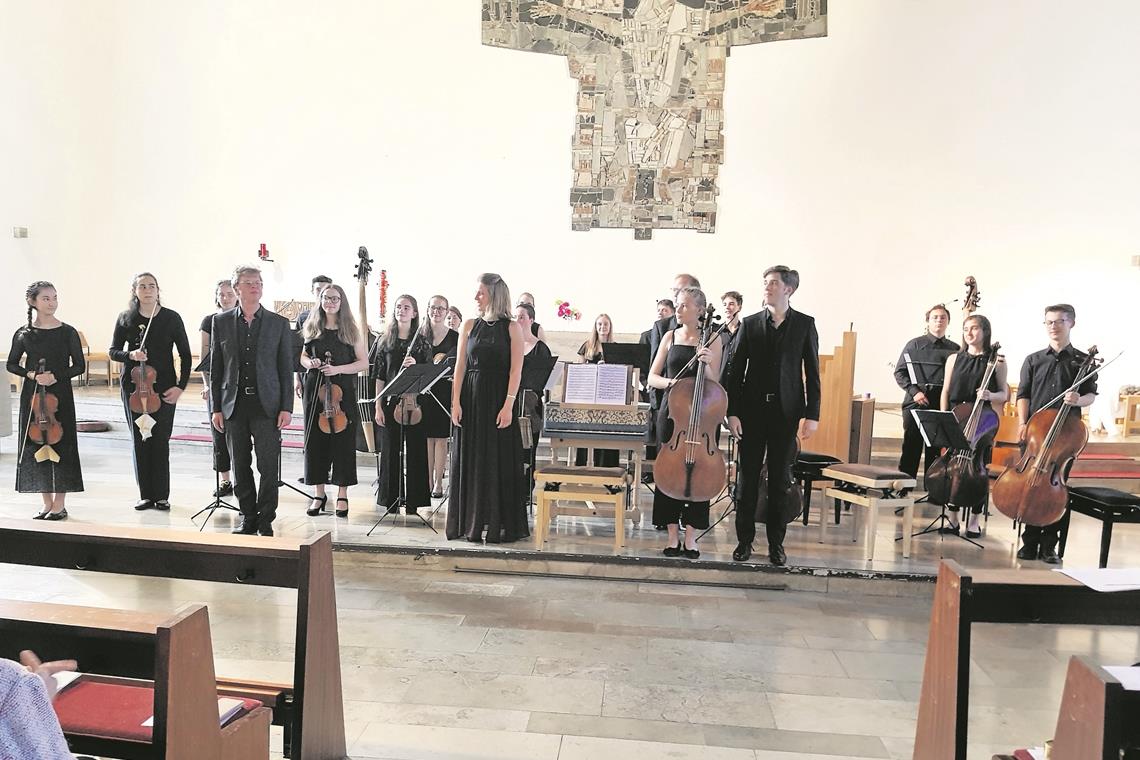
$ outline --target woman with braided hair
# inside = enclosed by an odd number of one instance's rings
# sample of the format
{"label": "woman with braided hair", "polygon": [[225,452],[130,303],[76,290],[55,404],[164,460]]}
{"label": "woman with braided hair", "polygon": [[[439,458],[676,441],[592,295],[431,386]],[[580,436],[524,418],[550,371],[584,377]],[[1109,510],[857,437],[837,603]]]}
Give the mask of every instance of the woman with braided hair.
{"label": "woman with braided hair", "polygon": [[[36,281],[27,288],[25,295],[28,306],[28,320],[14,334],[6,365],[7,372],[24,378],[20,402],[19,453],[16,474],[16,491],[23,493],[41,493],[44,507],[33,519],[62,520],[68,516],[65,506],[66,493],[84,491],[77,441],[75,406],[70,379],[85,373],[85,361],[79,335],[75,329],[57,319],[58,295],[51,282]],[[41,446],[28,440],[27,430],[33,419],[32,409],[37,390],[41,386],[59,400],[55,416],[63,430],[62,440],[50,447],[52,454],[38,456]],[[38,368],[42,359],[44,365],[42,371]]]}

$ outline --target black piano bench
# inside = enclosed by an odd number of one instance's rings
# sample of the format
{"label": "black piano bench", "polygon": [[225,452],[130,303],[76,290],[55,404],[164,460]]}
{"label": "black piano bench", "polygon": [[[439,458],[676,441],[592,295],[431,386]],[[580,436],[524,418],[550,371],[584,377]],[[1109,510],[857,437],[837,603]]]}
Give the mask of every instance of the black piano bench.
{"label": "black piano bench", "polygon": [[[823,469],[838,464],[842,464],[841,460],[829,455],[805,451],[800,451],[792,470],[794,480],[802,485],[803,493],[803,508],[802,519],[804,526],[808,525],[809,511],[813,482],[823,479],[822,474]],[[835,513],[835,524],[840,524],[840,506],[836,504]]]}
{"label": "black piano bench", "polygon": [[1068,536],[1070,516],[1072,512],[1078,512],[1102,521],[1099,567],[1103,568],[1107,566],[1113,526],[1115,523],[1140,524],[1140,495],[1132,494],[1111,488],[1090,486],[1088,487],[1069,487],[1068,509],[1063,517],[1060,531],[1059,554],[1063,559]]}

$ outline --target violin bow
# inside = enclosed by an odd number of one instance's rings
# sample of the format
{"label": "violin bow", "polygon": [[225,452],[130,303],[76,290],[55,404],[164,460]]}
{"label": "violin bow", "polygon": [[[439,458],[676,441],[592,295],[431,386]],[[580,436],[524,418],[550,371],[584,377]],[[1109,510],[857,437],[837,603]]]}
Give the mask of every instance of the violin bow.
{"label": "violin bow", "polygon": [[1075,390],[1087,380],[1097,375],[1101,370],[1110,365],[1122,356],[1125,351],[1121,351],[1113,358],[1100,364],[1097,368],[1091,371],[1087,374],[1078,378],[1065,390],[1060,393],[1041,408],[1044,409],[1049,407],[1061,399],[1070,392]]}

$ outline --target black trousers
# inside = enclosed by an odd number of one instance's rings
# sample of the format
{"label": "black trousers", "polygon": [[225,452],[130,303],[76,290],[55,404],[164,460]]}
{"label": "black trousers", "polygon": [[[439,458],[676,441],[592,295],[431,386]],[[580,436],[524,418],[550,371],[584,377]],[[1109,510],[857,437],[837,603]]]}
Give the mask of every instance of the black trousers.
{"label": "black trousers", "polygon": [[[280,470],[281,436],[276,419],[267,416],[255,396],[239,396],[233,415],[225,421],[225,433],[232,459],[235,496],[244,519],[257,522],[259,529],[269,528],[275,518],[278,504],[278,485]],[[251,467],[255,451],[260,482],[256,486]]]}
{"label": "black trousers", "polygon": [[1046,526],[1024,525],[1022,533],[1023,546],[1030,549],[1055,550],[1058,542],[1062,519],[1054,523]]}
{"label": "black trousers", "polygon": [[231,459],[225,433],[218,431],[212,424],[210,427],[212,436],[213,448],[213,467],[215,471],[221,473],[231,471]]}
{"label": "black trousers", "polygon": [[755,524],[760,472],[767,454],[768,470],[768,506],[766,531],[769,547],[782,547],[786,531],[786,513],[785,496],[792,482],[792,467],[795,461],[796,437],[799,420],[786,420],[777,403],[767,403],[757,417],[742,421],[742,435],[739,446],[740,497],[737,504],[736,530],[739,543],[751,543],[755,537]]}
{"label": "black trousers", "polygon": [[154,420],[150,438],[143,440],[139,429],[134,423],[138,416],[129,410],[127,389],[123,388],[122,396],[127,421],[132,433],[133,457],[136,480],[139,490],[140,499],[155,501],[168,500],[170,492],[169,445],[176,406],[161,402],[159,410],[150,415]]}
{"label": "black trousers", "polygon": [[901,454],[898,466],[899,470],[913,477],[917,477],[920,458],[924,457],[924,473],[941,453],[938,447],[926,447],[919,427],[909,409],[902,409],[904,433]]}

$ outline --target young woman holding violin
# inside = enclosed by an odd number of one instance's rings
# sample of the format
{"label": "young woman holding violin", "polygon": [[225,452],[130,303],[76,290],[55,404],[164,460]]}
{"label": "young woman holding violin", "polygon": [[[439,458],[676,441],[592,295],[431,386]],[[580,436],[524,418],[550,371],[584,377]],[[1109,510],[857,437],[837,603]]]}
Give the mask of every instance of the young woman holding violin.
{"label": "young woman holding violin", "polygon": [[[375,421],[383,430],[380,482],[376,503],[392,512],[397,512],[401,491],[400,484],[403,477],[406,514],[413,515],[421,507],[431,506],[427,460],[427,440],[422,422],[422,399],[413,397],[393,398],[382,401],[380,397],[385,386],[396,377],[403,368],[417,362],[426,363],[430,361],[430,345],[418,335],[420,318],[417,300],[405,293],[395,300],[392,317],[376,349],[373,367],[375,379]],[[405,426],[398,412],[407,413],[409,421]]]}
{"label": "young woman holding violin", "polygon": [[480,316],[465,323],[461,332],[451,407],[453,431],[450,495],[446,529],[446,538],[490,543],[511,542],[529,535],[523,483],[523,450],[515,408],[522,373],[524,338],[521,327],[511,319],[511,304],[508,286],[499,274],[485,273],[478,278],[475,300]]}
{"label": "young woman holding violin", "polygon": [[[165,511],[170,509],[169,443],[177,402],[188,383],[192,367],[192,357],[183,321],[178,313],[161,305],[159,284],[152,273],[142,272],[133,277],[128,307],[116,320],[109,357],[123,366],[120,382],[125,416],[132,435],[134,464],[140,499],[133,507],[137,510],[156,509]],[[136,422],[145,412],[154,420],[146,439]],[[179,369],[176,377],[173,356],[175,348],[179,355]]]}
{"label": "young woman holding violin", "polygon": [[[1001,406],[1008,397],[1007,368],[1004,361],[997,362],[986,386],[982,387],[991,357],[992,341],[992,329],[989,319],[982,315],[974,314],[965,320],[963,326],[964,349],[947,357],[940,406],[943,411],[950,411],[963,404],[968,411],[978,399],[992,407],[992,424],[984,425],[977,440],[973,442],[984,464],[989,464],[997,420],[1000,415]],[[980,537],[980,516],[985,505],[983,501],[971,506],[966,532],[968,538]],[[950,504],[948,530],[956,534],[960,531],[958,504]],[[930,469],[926,477],[933,477]]]}
{"label": "young woman holding violin", "polygon": [[[424,434],[427,438],[427,460],[433,498],[443,498],[443,482],[447,459],[447,443],[451,433],[451,420],[448,412],[452,385],[451,380],[441,380],[434,385],[431,391],[436,400],[426,399],[422,405]],[[439,294],[429,298],[427,316],[419,330],[421,341],[430,348],[431,362],[438,364],[456,355],[458,343],[458,332],[446,324],[449,307],[448,300]]]}
{"label": "young woman holding violin", "polygon": [[[679,290],[676,303],[677,328],[664,334],[649,372],[648,383],[650,387],[667,391],[681,379],[697,376],[698,371],[704,372],[706,381],[715,383],[719,380],[723,346],[719,339],[713,340],[710,346],[701,346],[699,321],[707,306],[707,300],[703,290],[690,286]],[[697,532],[709,528],[710,501],[683,501],[667,495],[660,486],[654,492],[653,508],[653,525],[668,527],[668,544],[661,553],[668,557],[684,556],[689,559],[697,559],[701,555],[696,545]],[[674,427],[669,404],[670,394],[666,391],[659,411],[657,426],[659,452],[672,441]],[[679,526],[682,522],[686,527],[683,547],[679,535]],[[711,422],[714,426],[720,423],[719,419]]]}
{"label": "young woman holding violin", "polygon": [[[209,352],[210,335],[214,316],[237,306],[237,295],[229,279],[224,279],[217,282],[215,288],[215,297],[216,313],[205,316],[200,326],[200,355],[204,362]],[[231,468],[232,464],[224,433],[211,426],[214,469],[219,475],[221,481],[213,496],[219,498],[233,494],[233,489]],[[210,412],[209,371],[201,371],[204,387],[200,395],[207,404],[207,411]]]}
{"label": "young woman holding violin", "polygon": [[53,285],[46,281],[35,281],[26,289],[27,323],[15,331],[6,364],[7,372],[24,378],[19,406],[20,436],[16,474],[16,491],[23,493],[41,493],[44,507],[33,519],[62,520],[68,516],[65,506],[66,493],[84,491],[77,441],[75,408],[70,379],[81,376],[87,368],[78,331],[57,319],[58,295]]}
{"label": "young woman holding violin", "polygon": [[305,425],[304,482],[315,487],[315,495],[306,511],[309,516],[318,516],[327,505],[326,484],[338,487],[335,509],[336,517],[347,518],[349,510],[347,488],[357,483],[356,458],[356,432],[360,421],[356,399],[356,375],[369,366],[365,339],[354,318],[346,293],[339,285],[329,284],[318,295],[317,305],[311,310],[302,328],[303,349],[298,363],[305,368],[303,396],[307,400]]}

